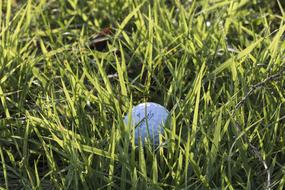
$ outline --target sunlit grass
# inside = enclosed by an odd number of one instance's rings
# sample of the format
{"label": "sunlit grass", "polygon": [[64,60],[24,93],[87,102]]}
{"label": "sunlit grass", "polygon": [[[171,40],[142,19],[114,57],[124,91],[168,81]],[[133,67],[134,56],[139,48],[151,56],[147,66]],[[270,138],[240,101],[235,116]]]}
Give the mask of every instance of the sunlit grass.
{"label": "sunlit grass", "polygon": [[[58,0],[23,1],[0,0],[0,187],[6,189],[225,189],[283,189],[285,182],[284,164],[285,150],[285,83],[284,3],[276,1],[227,0],[223,1],[141,1],[137,0],[116,2],[107,0],[94,1]],[[171,114],[171,125],[166,128],[162,145],[156,148],[135,146],[131,126],[124,126],[123,118],[135,104],[148,101],[156,102],[167,107]],[[92,39],[106,27],[110,27],[111,33],[106,36],[108,44],[99,51],[91,47]]]}

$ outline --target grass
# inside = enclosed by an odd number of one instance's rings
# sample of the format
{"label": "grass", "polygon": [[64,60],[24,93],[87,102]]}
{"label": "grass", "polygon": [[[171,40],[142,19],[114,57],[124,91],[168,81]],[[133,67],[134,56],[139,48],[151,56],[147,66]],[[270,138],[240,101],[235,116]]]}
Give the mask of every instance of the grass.
{"label": "grass", "polygon": [[[283,189],[285,182],[285,63],[285,46],[284,39],[285,22],[284,1],[238,0],[214,1],[210,0],[176,1],[172,0],[154,1],[127,0],[118,2],[107,0],[94,1],[60,0],[44,0],[32,1],[0,0],[0,169],[0,189],[268,189]],[[135,146],[131,126],[124,126],[122,119],[134,105],[147,101],[157,102],[167,107],[171,112],[171,126],[167,128],[163,144],[154,150],[149,147]],[[99,51],[89,45],[94,38],[104,27],[111,27],[112,33],[108,37],[108,46]]]}

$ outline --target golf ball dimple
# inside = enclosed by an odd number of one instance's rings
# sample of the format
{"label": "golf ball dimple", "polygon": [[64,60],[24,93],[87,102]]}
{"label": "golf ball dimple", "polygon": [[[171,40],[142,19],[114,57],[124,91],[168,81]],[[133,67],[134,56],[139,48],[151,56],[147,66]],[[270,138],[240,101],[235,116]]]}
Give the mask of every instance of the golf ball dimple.
{"label": "golf ball dimple", "polygon": [[[144,145],[146,140],[148,139],[149,141],[155,145],[159,145],[159,134],[163,134],[164,130],[164,125],[165,125],[169,115],[169,111],[164,107],[156,103],[150,102],[146,102],[148,103],[142,103],[134,107],[133,108],[131,112],[131,118],[132,122],[130,123],[131,127],[135,127],[135,144],[138,145],[139,143],[140,138],[142,143]],[[129,126],[129,114],[124,117],[124,123]]]}

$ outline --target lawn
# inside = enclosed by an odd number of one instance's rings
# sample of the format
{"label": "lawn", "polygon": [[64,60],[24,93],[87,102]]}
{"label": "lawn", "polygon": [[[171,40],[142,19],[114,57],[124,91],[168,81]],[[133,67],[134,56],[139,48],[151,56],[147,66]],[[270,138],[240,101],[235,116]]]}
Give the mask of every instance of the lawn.
{"label": "lawn", "polygon": [[[283,0],[108,0],[0,0],[0,189],[151,189],[276,189],[281,190],[285,188],[285,25],[285,4]],[[166,126],[160,146],[137,146],[134,142],[133,126],[126,126],[123,121],[124,116],[128,114],[134,106],[143,102],[156,102],[166,107],[170,112],[170,124]]]}

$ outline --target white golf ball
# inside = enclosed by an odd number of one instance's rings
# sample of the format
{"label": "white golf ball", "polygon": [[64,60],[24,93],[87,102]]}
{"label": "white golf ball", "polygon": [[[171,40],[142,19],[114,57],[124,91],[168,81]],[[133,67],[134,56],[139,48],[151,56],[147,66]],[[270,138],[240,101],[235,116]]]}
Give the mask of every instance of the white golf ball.
{"label": "white golf ball", "polygon": [[[159,134],[163,134],[164,130],[164,125],[165,125],[169,115],[169,111],[164,107],[156,103],[150,102],[146,102],[148,103],[142,103],[134,107],[133,108],[131,114],[132,124],[131,122],[131,127],[135,127],[135,144],[138,145],[140,140],[140,138],[143,145],[144,145],[147,138],[149,143],[150,142],[154,145],[158,145],[159,143]],[[129,114],[124,117],[124,123],[129,126]]]}

